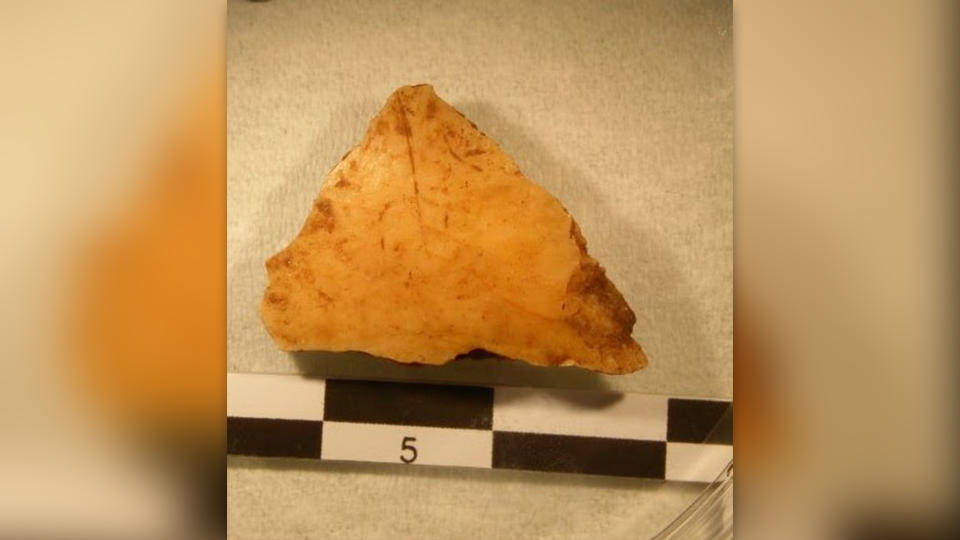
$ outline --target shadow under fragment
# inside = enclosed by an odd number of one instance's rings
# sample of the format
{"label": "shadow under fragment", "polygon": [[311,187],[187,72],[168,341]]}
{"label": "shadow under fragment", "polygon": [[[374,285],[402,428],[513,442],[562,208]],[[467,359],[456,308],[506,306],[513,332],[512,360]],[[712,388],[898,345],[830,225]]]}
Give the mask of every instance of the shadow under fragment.
{"label": "shadow under fragment", "polygon": [[461,356],[441,366],[400,364],[391,360],[359,352],[298,351],[290,353],[301,374],[314,377],[409,382],[503,386],[524,386],[600,390],[608,390],[609,386],[603,375],[576,367],[545,368],[483,352],[477,352]]}

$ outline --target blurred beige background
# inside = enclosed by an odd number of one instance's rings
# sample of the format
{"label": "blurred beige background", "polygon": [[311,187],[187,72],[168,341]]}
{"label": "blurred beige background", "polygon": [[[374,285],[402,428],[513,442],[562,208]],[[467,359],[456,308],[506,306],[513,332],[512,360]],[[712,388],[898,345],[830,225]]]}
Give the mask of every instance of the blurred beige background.
{"label": "blurred beige background", "polygon": [[[227,204],[228,370],[398,379],[589,388],[730,398],[732,394],[732,293],[733,101],[732,16],[730,2],[606,2],[308,2],[276,0],[267,3],[229,2],[227,32]],[[638,315],[634,334],[651,357],[649,369],[624,377],[601,376],[579,370],[545,370],[506,360],[465,359],[448,366],[412,370],[360,355],[278,352],[260,322],[257,309],[266,282],[263,262],[296,235],[327,170],[362,136],[368,122],[395,86],[431,82],[440,96],[466,114],[515,158],[523,171],[559,198],[579,222],[590,248]],[[238,458],[228,461],[229,532],[235,537],[282,537],[339,533],[348,536],[448,536],[454,531],[500,536],[645,536],[665,526],[700,489],[621,479],[353,465],[317,465]]]}

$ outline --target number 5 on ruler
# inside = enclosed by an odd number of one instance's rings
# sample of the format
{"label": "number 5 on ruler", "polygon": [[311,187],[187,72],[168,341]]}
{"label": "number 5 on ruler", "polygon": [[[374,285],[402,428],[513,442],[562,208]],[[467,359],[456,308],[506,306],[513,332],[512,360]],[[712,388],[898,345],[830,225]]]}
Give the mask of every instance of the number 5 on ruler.
{"label": "number 5 on ruler", "polygon": [[322,443],[322,460],[366,461],[371,462],[478,467],[490,468],[491,464],[492,448],[492,430],[460,429],[379,424],[368,424],[325,421],[323,425]]}
{"label": "number 5 on ruler", "polygon": [[416,437],[405,436],[401,443],[401,451],[400,460],[404,463],[408,464],[416,461],[418,455],[417,450],[411,443],[416,442]]}

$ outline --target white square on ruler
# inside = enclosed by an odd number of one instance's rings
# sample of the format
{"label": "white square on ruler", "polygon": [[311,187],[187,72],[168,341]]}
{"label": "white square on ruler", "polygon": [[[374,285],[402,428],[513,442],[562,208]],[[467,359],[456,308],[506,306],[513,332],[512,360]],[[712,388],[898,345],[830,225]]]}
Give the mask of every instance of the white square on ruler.
{"label": "white square on ruler", "polygon": [[272,418],[307,420],[322,420],[324,412],[325,379],[312,379],[298,376],[248,373],[227,373],[227,415],[235,417]]}
{"label": "white square on ruler", "polygon": [[327,421],[323,425],[321,460],[335,460],[475,467],[491,468],[493,432],[482,430],[335,422]]}
{"label": "white square on ruler", "polygon": [[681,443],[667,443],[665,476],[666,480],[680,481],[711,482],[722,472],[724,468],[733,458],[733,447],[728,445]]}
{"label": "white square on ruler", "polygon": [[665,440],[667,427],[667,397],[631,394],[621,394],[581,391],[496,387],[493,414],[493,428],[498,431],[510,431],[644,440]]}

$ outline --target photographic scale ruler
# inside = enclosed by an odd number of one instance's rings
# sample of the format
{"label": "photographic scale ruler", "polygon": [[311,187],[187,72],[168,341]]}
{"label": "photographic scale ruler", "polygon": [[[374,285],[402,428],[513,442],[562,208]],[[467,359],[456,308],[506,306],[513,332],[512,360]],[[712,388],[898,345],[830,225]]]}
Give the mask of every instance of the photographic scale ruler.
{"label": "photographic scale ruler", "polygon": [[394,463],[399,466],[420,465],[506,469],[633,477],[690,482],[712,482],[732,460],[732,402],[645,394],[498,386],[474,386],[326,379],[289,375],[250,373],[227,373],[227,454],[235,455],[339,461]]}

